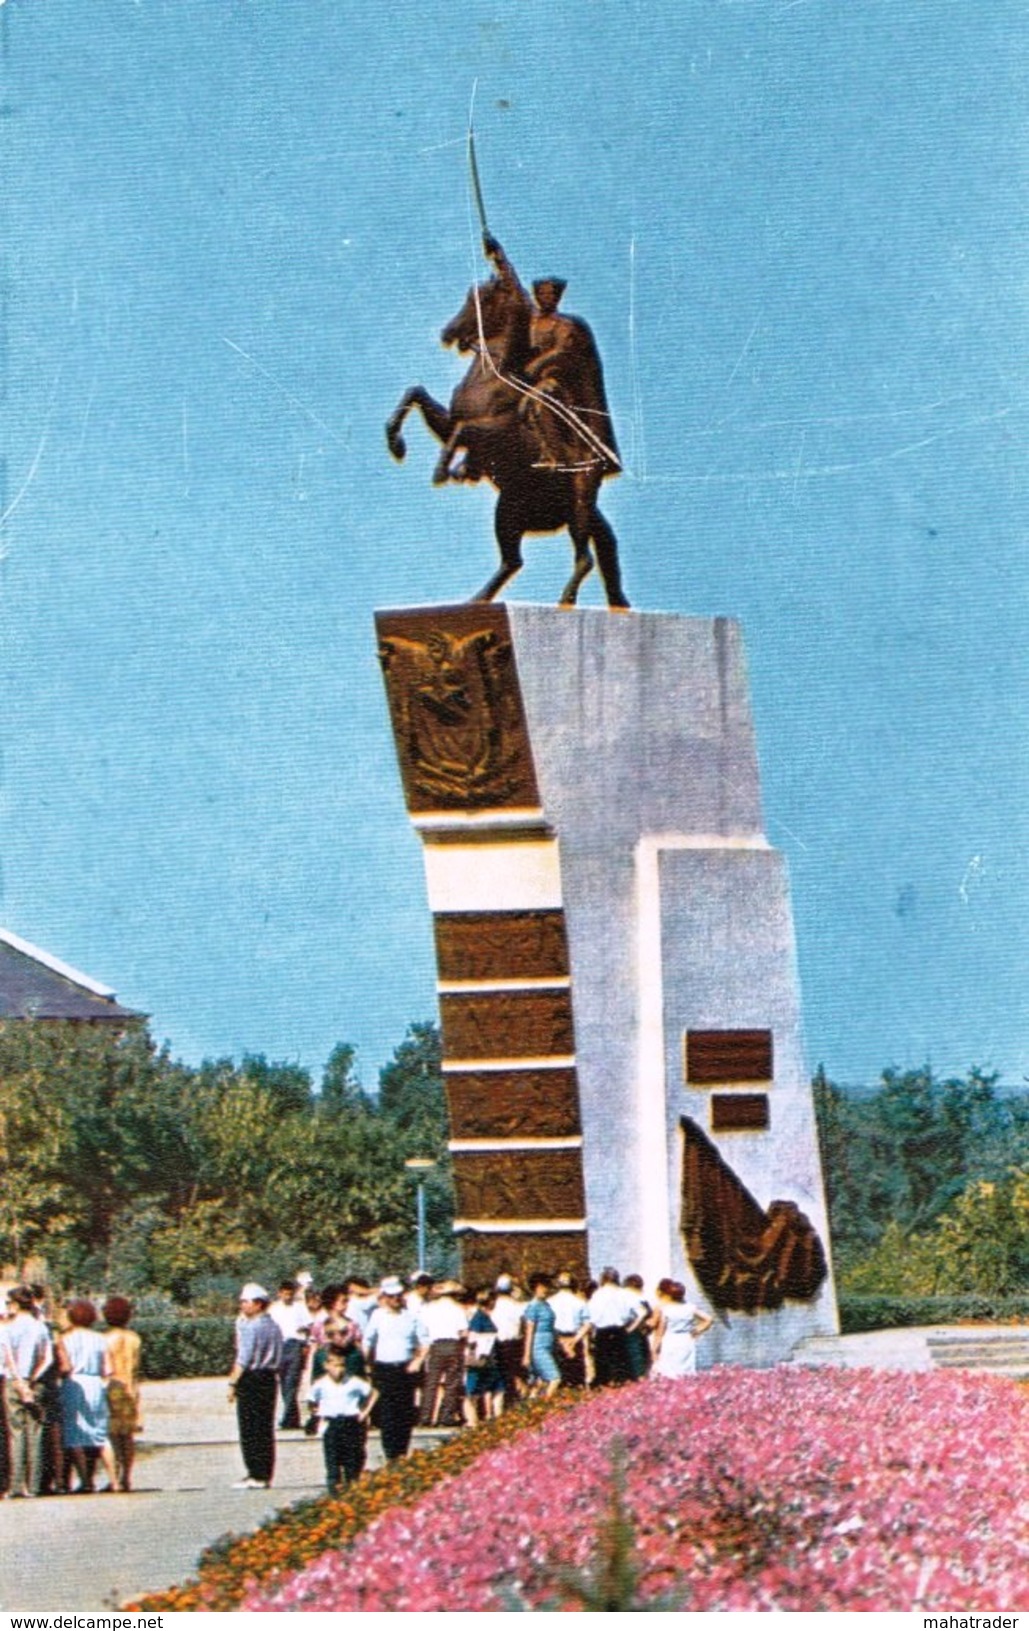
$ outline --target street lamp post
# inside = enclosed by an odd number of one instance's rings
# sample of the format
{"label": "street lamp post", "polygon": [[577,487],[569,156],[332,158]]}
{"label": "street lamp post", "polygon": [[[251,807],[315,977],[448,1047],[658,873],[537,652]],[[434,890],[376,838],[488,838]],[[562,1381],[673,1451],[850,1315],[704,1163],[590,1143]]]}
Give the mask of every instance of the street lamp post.
{"label": "street lamp post", "polygon": [[414,1173],[417,1180],[416,1202],[417,1210],[417,1268],[420,1273],[426,1270],[426,1219],[425,1180],[428,1173],[437,1164],[433,1159],[415,1157],[405,1160],[405,1168]]}

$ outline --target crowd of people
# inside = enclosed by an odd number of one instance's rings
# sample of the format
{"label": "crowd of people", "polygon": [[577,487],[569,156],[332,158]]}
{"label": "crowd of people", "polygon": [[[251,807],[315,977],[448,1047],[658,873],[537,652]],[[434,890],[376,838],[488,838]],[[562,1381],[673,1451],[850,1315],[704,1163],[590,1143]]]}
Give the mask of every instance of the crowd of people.
{"label": "crowd of people", "polygon": [[[682,1283],[663,1278],[649,1298],[639,1277],[607,1268],[598,1281],[581,1287],[571,1273],[531,1275],[523,1286],[507,1273],[477,1290],[420,1271],[407,1279],[390,1275],[374,1286],[358,1276],[317,1289],[308,1273],[281,1282],[275,1298],[258,1282],[247,1282],[240,1295],[228,1396],[235,1407],[245,1473],[236,1488],[269,1488],[275,1472],[276,1427],[321,1438],[328,1489],[356,1480],[365,1466],[368,1426],[377,1426],[386,1462],[407,1455],[415,1427],[454,1429],[499,1416],[508,1404],[524,1397],[552,1395],[559,1387],[606,1387],[640,1380],[650,1372],[675,1377],[696,1369],[696,1342],[713,1321],[689,1301]],[[130,1328],[132,1305],[122,1296],[109,1296],[101,1306],[78,1296],[51,1312],[39,1284],[9,1288],[0,1325],[0,1367],[3,1428],[0,1434],[0,1491],[4,1499],[131,1489],[136,1434],[140,1431],[141,1337]]]}
{"label": "crowd of people", "polygon": [[9,1289],[0,1323],[0,1377],[2,1381],[3,1431],[0,1435],[0,1488],[4,1499],[93,1492],[100,1467],[107,1481],[100,1487],[117,1493],[131,1490],[135,1435],[140,1427],[141,1339],[130,1327],[132,1305],[122,1296],[108,1296],[100,1311],[107,1330],[97,1332],[98,1308],[87,1298],[72,1298],[52,1317],[47,1309],[45,1287],[23,1284]]}
{"label": "crowd of people", "polygon": [[280,1430],[301,1430],[322,1437],[328,1489],[354,1480],[364,1467],[368,1424],[377,1424],[386,1462],[407,1455],[414,1428],[475,1426],[521,1397],[553,1394],[559,1387],[614,1387],[655,1373],[675,1378],[696,1370],[696,1341],[713,1324],[710,1316],[689,1302],[682,1283],[662,1278],[651,1301],[640,1277],[605,1268],[598,1282],[581,1287],[571,1273],[531,1275],[523,1286],[504,1273],[491,1285],[471,1290],[450,1279],[435,1281],[426,1273],[387,1277],[374,1287],[358,1277],[317,1289],[307,1273],[281,1283],[275,1298],[256,1281],[242,1287],[229,1395],[236,1408],[245,1473],[236,1488],[268,1488],[274,1475],[276,1411]]}

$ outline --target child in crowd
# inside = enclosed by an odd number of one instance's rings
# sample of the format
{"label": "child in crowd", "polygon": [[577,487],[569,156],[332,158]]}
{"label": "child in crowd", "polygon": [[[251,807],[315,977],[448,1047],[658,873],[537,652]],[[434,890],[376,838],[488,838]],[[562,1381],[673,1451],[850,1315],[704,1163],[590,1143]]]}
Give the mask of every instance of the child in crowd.
{"label": "child in crowd", "polygon": [[[325,1326],[330,1317],[325,1309],[321,1291],[309,1284],[305,1287],[303,1294],[309,1320],[306,1348],[300,1387],[300,1395],[305,1401],[309,1399],[311,1386],[324,1371]],[[305,1433],[310,1436],[316,1432],[316,1423],[312,1415],[304,1424]]]}
{"label": "child in crowd", "polygon": [[330,1494],[335,1492],[341,1483],[349,1484],[359,1476],[365,1464],[367,1423],[379,1395],[364,1375],[364,1364],[360,1351],[355,1348],[346,1353],[335,1347],[330,1347],[325,1358],[325,1372],[312,1384],[310,1399],[319,1423],[318,1431],[322,1438],[327,1487]]}

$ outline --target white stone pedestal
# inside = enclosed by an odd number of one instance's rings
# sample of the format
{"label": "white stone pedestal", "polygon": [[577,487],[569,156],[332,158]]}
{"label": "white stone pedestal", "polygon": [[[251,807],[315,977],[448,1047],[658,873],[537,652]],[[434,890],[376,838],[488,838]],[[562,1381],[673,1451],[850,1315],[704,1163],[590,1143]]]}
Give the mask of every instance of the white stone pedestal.
{"label": "white stone pedestal", "polygon": [[[435,918],[454,1157],[466,1270],[615,1266],[642,1274],[649,1287],[670,1273],[719,1318],[702,1345],[703,1362],[775,1363],[802,1338],[837,1330],[831,1268],[813,1293],[797,1265],[829,1245],[812,1099],[803,1053],[795,949],[785,865],[764,839],[757,762],[739,629],[730,620],[512,605],[380,613],[380,643],[409,809],[424,842],[429,902]],[[714,1237],[757,1206],[727,1299],[759,1307],[712,1307],[711,1253],[734,1248]],[[684,1142],[692,1138],[693,1199],[704,1216],[684,1212]],[[706,1251],[707,1270],[698,1277],[682,1228],[691,1218],[693,1256]],[[775,1245],[782,1228],[796,1232],[797,1250]],[[760,1213],[774,1202],[793,1204],[768,1218],[763,1234]],[[769,1262],[746,1269],[757,1240]]]}

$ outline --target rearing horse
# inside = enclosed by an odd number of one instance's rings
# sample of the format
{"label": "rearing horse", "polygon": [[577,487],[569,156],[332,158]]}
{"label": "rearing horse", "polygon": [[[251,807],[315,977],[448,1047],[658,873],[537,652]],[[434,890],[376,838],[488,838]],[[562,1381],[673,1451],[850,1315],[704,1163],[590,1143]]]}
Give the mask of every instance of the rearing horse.
{"label": "rearing horse", "polygon": [[433,481],[489,479],[499,491],[494,527],[502,564],[473,600],[490,601],[523,565],[521,544],[526,533],[548,533],[568,528],[575,550],[574,570],[559,599],[562,606],[574,606],[580,585],[593,568],[592,544],[610,608],[625,609],[629,605],[622,588],[615,534],[596,504],[605,467],[595,456],[564,466],[547,461],[528,406],[537,401],[542,411],[573,419],[575,413],[525,382],[524,372],[530,356],[531,304],[518,283],[509,278],[495,277],[471,290],[460,312],[442,329],[442,344],[476,354],[446,408],[419,385],[407,390],[386,425],[387,443],[395,459],[402,460],[407,450],[401,427],[410,408],[418,407],[430,432],[444,445],[433,474]]}

